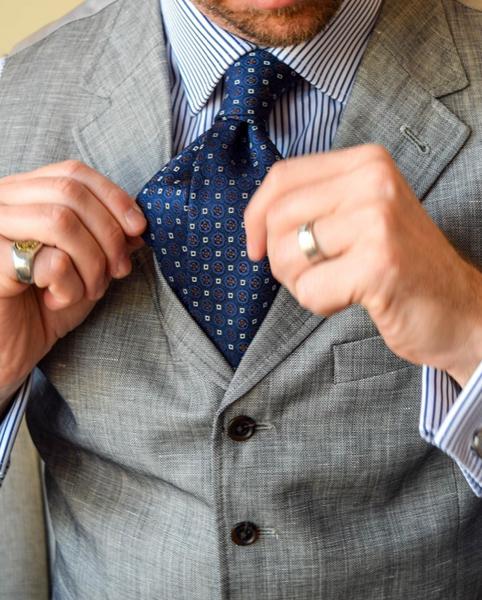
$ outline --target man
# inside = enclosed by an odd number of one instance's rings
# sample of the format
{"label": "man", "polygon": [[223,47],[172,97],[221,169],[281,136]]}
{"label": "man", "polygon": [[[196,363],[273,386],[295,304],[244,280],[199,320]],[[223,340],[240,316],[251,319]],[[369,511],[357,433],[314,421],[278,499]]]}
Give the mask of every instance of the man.
{"label": "man", "polygon": [[[5,432],[21,410],[30,386],[15,394],[37,362],[48,379],[38,377],[29,401],[28,426],[46,464],[46,487],[56,540],[53,586],[54,598],[479,598],[482,593],[480,569],[481,401],[481,169],[482,80],[479,67],[482,15],[455,2],[283,0],[161,1],[115,0],[66,25],[7,60],[0,90],[2,148],[0,152],[1,382]],[[419,412],[422,435],[452,457],[422,440],[415,429]]]}

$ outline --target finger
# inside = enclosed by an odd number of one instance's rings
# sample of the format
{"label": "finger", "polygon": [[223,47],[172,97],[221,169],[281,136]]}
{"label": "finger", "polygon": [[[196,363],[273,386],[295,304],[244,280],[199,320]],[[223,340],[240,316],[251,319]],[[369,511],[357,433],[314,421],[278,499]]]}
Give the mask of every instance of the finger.
{"label": "finger", "polygon": [[82,281],[69,256],[64,252],[56,248],[44,246],[39,252],[35,258],[34,269],[34,282],[37,287],[42,288],[46,288],[44,295],[44,300],[47,306],[51,310],[57,310],[69,307],[77,303],[84,297],[85,289]]}
{"label": "finger", "polygon": [[94,237],[106,255],[111,275],[115,277],[121,277],[130,272],[129,254],[125,234],[118,222],[99,200],[92,194],[88,188],[72,179],[43,177],[43,178],[32,179],[0,186],[0,203],[5,205],[54,204],[65,206],[71,209],[79,218]]}
{"label": "finger", "polygon": [[[35,255],[33,267],[33,276],[34,284],[40,288],[46,288],[44,298],[48,307],[52,310],[68,307],[80,301],[84,295],[84,286],[70,258],[60,250],[45,246]],[[0,236],[0,263],[3,269],[0,273],[0,289],[3,296],[7,297],[15,295],[24,291],[27,285],[18,282],[12,258],[12,242]]]}
{"label": "finger", "polygon": [[127,238],[127,245],[129,257],[131,255],[138,250],[146,245],[145,240],[141,237],[135,237],[131,238]]}
{"label": "finger", "polygon": [[0,186],[22,182],[37,178],[71,178],[85,186],[99,200],[118,222],[126,234],[130,236],[139,236],[144,230],[147,223],[134,199],[106,177],[82,162],[74,160],[69,160],[62,162],[45,166],[30,172],[11,175],[0,180]]}
{"label": "finger", "polygon": [[[296,281],[305,270],[313,267],[315,261],[307,257],[300,247],[298,239],[298,229],[292,230],[276,239],[268,234],[268,255],[273,276],[293,294]],[[358,219],[358,212],[343,217],[336,214],[319,219],[313,223],[312,232],[321,253],[320,259],[324,260],[336,257],[350,249],[359,237],[359,231],[363,229],[364,218]]]}
{"label": "finger", "polygon": [[252,213],[245,221],[248,247],[248,254],[252,260],[260,260],[267,252],[267,234],[280,236],[306,223],[312,222],[335,213],[341,213],[345,216],[371,202],[378,200],[378,196],[383,195],[383,187],[377,183],[384,175],[382,169],[372,169],[368,171],[366,165],[361,165],[351,171],[339,176],[317,181],[283,194],[273,203],[265,206],[265,212]]}
{"label": "finger", "polygon": [[86,294],[88,298],[94,300],[100,298],[104,293],[106,277],[106,263],[105,256],[98,244],[74,212],[65,206],[51,205],[40,205],[12,206],[0,205],[0,235],[10,240],[35,239],[49,246],[58,248],[69,255],[86,288]]}
{"label": "finger", "polygon": [[363,297],[363,286],[364,268],[361,258],[354,253],[348,253],[334,259],[326,260],[320,262],[303,271],[295,283],[294,288],[294,294],[300,305],[314,313],[327,316],[339,311],[352,304],[359,303],[359,299]]}
{"label": "finger", "polygon": [[[372,161],[387,160],[389,154],[383,147],[374,145],[364,145],[346,149],[297,157],[275,163],[257,191],[252,197],[244,214],[245,222],[247,229],[253,229],[254,224],[262,222],[268,210],[281,196],[298,191],[306,186],[330,179],[335,179],[342,175],[358,169]],[[252,236],[251,241],[248,237],[250,251],[257,251],[257,236]]]}

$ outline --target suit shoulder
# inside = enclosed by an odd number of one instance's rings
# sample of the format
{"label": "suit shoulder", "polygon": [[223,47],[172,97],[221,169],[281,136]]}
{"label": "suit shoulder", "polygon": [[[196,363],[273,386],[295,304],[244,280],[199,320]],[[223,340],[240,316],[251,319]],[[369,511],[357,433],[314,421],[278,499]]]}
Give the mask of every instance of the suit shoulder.
{"label": "suit shoulder", "polygon": [[49,24],[19,43],[5,59],[3,67],[2,83],[9,79],[13,85],[21,81],[23,73],[28,73],[30,82],[36,73],[41,78],[48,77],[49,73],[77,74],[94,49],[105,40],[114,22],[124,0],[87,0],[71,12],[54,22]]}
{"label": "suit shoulder", "polygon": [[13,49],[10,56],[14,55],[36,44],[45,40],[58,31],[72,24],[87,19],[91,19],[97,16],[109,6],[116,3],[118,0],[88,0],[80,5],[60,18],[46,25],[18,43]]}

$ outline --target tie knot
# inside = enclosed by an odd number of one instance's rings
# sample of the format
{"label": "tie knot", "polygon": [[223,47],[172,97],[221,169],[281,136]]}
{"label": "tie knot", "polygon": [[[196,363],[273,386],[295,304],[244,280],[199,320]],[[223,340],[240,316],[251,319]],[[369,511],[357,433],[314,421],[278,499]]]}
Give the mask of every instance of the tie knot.
{"label": "tie knot", "polygon": [[265,50],[258,49],[244,55],[227,70],[225,76],[225,93],[220,111],[216,117],[221,120],[232,119],[242,120],[250,123],[267,121],[275,101],[283,94],[295,85],[300,77],[290,67]]}

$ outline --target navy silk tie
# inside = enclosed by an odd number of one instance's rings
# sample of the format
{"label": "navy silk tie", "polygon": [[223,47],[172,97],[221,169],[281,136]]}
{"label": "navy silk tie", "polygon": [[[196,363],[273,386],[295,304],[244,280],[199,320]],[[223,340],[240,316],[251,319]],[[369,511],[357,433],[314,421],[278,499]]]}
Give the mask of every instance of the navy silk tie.
{"label": "navy silk tie", "polygon": [[267,259],[257,262],[250,261],[247,255],[243,217],[245,208],[271,166],[282,157],[267,134],[267,121],[275,101],[299,80],[299,76],[286,65],[264,50],[258,49],[243,56],[228,69],[225,75],[225,97],[212,127],[187,147],[150,180],[136,198],[149,221],[145,239],[152,246],[164,277],[189,312],[233,367],[237,366],[267,313],[280,285],[272,277]]}

